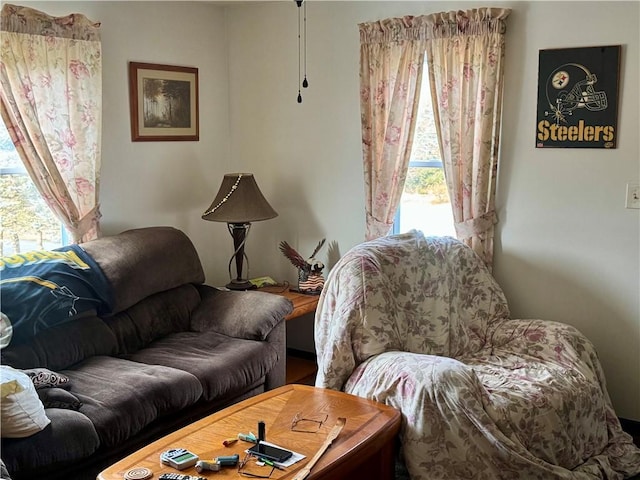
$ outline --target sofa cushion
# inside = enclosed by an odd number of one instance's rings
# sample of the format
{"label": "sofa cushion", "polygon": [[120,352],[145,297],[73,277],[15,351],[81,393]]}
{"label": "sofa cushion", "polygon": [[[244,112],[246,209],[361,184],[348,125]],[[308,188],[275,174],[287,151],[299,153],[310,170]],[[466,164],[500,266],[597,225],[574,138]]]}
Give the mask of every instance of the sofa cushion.
{"label": "sofa cushion", "polygon": [[169,335],[151,344],[147,347],[126,357],[136,362],[169,366],[192,373],[201,383],[203,388],[203,400],[210,401],[237,392],[258,381],[270,371],[278,360],[278,353],[269,343],[233,338],[210,331],[201,333],[195,332],[182,332]]}
{"label": "sofa cushion", "polygon": [[62,462],[81,460],[95,452],[99,446],[99,439],[94,427],[90,420],[80,412],[55,408],[45,410],[51,421],[50,425],[40,432],[28,438],[20,439],[2,439],[2,457],[10,473],[20,471],[22,478],[29,478],[24,472]]}
{"label": "sofa cushion", "polygon": [[222,291],[207,285],[198,285],[198,289],[202,300],[194,312],[191,321],[191,329],[200,332],[211,330],[233,337],[257,340],[265,340],[267,336],[278,323],[293,310],[292,302],[285,297],[264,292],[248,291]]}
{"label": "sofa cushion", "polygon": [[100,318],[94,316],[75,320],[53,328],[35,336],[30,343],[12,345],[2,350],[2,363],[21,369],[28,369],[41,367],[59,371],[94,355],[110,355],[116,352],[116,339],[112,331]]}
{"label": "sofa cushion", "polygon": [[68,391],[61,388],[57,388],[45,388],[37,390],[37,394],[45,408],[59,408],[77,410],[82,406],[82,403],[75,395]]}
{"label": "sofa cushion", "polygon": [[74,393],[83,404],[79,411],[90,419],[94,425],[102,446],[110,447],[120,444],[141,430],[150,423],[166,414],[176,412],[197,402],[203,392],[199,381],[191,373],[160,365],[148,365],[114,357],[96,356],[86,360],[63,373],[72,380]]}
{"label": "sofa cushion", "polygon": [[191,314],[200,301],[200,297],[194,286],[189,283],[169,290],[152,295],[113,317],[105,319],[105,323],[111,328],[117,339],[118,351],[125,354],[134,352],[144,347],[156,339],[171,333],[188,330]]}
{"label": "sofa cushion", "polygon": [[204,273],[197,253],[190,239],[181,231],[171,227],[149,227],[126,231],[114,236],[105,237],[81,244],[82,248],[96,261],[109,281],[112,289],[114,302],[112,311],[116,313],[125,310],[150,295],[189,283],[204,283]]}

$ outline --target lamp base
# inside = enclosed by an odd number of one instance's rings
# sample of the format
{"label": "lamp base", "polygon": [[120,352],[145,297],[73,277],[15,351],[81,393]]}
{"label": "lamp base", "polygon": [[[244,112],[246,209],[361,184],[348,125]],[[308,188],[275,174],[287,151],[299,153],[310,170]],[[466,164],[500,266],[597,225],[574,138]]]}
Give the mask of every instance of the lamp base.
{"label": "lamp base", "polygon": [[226,285],[226,289],[227,288],[231,290],[250,290],[258,288],[253,284],[247,280],[237,279],[232,279],[231,282]]}

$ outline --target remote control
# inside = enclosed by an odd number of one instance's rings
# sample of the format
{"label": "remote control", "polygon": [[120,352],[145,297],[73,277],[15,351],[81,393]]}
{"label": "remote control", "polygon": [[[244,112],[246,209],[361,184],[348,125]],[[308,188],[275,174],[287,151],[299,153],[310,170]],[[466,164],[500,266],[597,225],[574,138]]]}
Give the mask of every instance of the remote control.
{"label": "remote control", "polygon": [[176,473],[164,473],[159,476],[159,480],[207,480],[203,477],[193,476],[184,474]]}

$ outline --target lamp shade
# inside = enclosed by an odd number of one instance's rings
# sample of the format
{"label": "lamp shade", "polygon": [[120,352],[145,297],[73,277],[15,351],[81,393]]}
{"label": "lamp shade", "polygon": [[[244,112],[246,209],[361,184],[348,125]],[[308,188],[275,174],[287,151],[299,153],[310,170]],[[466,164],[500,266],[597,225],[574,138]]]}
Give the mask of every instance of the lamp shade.
{"label": "lamp shade", "polygon": [[247,223],[274,218],[278,215],[262,194],[252,174],[248,173],[225,174],[218,192],[212,203],[202,216],[204,220],[232,223]]}

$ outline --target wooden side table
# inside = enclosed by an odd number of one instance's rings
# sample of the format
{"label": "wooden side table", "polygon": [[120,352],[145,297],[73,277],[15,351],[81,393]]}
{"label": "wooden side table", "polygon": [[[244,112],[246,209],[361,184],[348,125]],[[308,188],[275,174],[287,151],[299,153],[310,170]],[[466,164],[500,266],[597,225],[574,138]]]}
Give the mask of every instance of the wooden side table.
{"label": "wooden side table", "polygon": [[[315,313],[319,299],[319,295],[307,295],[292,291],[288,288],[284,289],[279,286],[270,286],[257,289],[260,291],[274,294],[286,297],[292,302],[294,309],[285,319],[287,321],[295,319],[307,314],[311,314]],[[300,356],[287,354],[287,363],[286,384],[298,383],[313,385],[317,369],[317,365],[315,361],[307,358],[301,358]]]}

